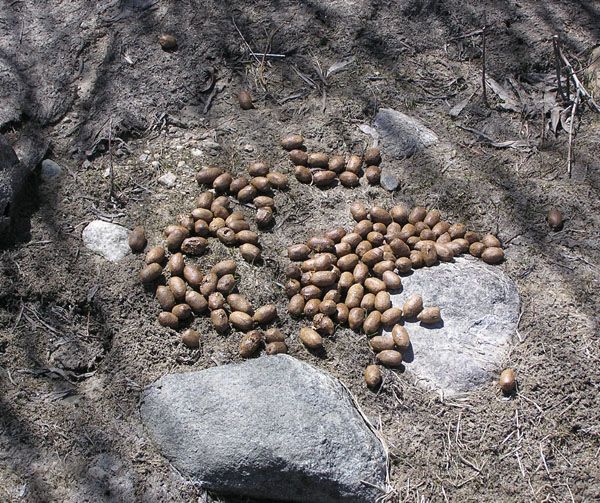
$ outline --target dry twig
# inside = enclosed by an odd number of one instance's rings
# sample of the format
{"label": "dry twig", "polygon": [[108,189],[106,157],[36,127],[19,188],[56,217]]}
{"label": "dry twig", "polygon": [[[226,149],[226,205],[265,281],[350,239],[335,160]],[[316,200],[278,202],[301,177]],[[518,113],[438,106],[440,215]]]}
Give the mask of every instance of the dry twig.
{"label": "dry twig", "polygon": [[565,68],[568,70],[569,76],[573,81],[576,88],[576,97],[584,98],[587,102],[591,109],[596,112],[600,113],[600,107],[595,102],[593,98],[585,88],[577,76],[571,64],[562,51],[559,46],[559,53],[563,63],[565,64]]}
{"label": "dry twig", "polygon": [[487,24],[485,16],[484,19],[484,25],[481,31],[482,39],[482,85],[483,97],[485,105],[489,107],[487,96],[486,77],[486,34]]}
{"label": "dry twig", "polygon": [[579,101],[579,91],[576,95],[575,101],[572,106],[571,118],[570,119],[569,134],[567,162],[567,172],[569,177],[571,177],[572,167],[573,145],[573,134],[575,115]]}

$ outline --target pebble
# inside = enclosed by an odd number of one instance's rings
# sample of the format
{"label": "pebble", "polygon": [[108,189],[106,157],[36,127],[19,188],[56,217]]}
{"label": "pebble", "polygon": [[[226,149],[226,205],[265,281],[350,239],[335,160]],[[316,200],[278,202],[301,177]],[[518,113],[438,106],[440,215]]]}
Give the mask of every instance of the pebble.
{"label": "pebble", "polygon": [[194,157],[200,157],[203,155],[203,151],[200,149],[196,148],[191,150],[191,155]]}
{"label": "pebble", "polygon": [[438,143],[439,139],[435,133],[424,125],[419,119],[407,115],[392,109],[380,108],[375,118],[373,125],[381,139],[386,158],[390,157],[403,158],[408,157],[432,145]]}
{"label": "pebble", "polygon": [[119,225],[99,220],[94,220],[85,227],[82,233],[82,239],[85,246],[92,251],[99,254],[109,261],[114,262],[118,261],[130,253],[130,249],[128,243],[129,230]]}
{"label": "pebble", "polygon": [[62,167],[55,162],[49,159],[42,160],[41,169],[41,177],[43,181],[48,181],[52,179],[61,175],[62,171]]}
{"label": "pebble", "polygon": [[169,171],[163,175],[158,179],[158,182],[162,185],[168,188],[173,188],[175,185],[177,179],[175,174],[174,173]]}
{"label": "pebble", "polygon": [[381,175],[380,180],[380,185],[385,189],[391,192],[397,189],[400,184],[398,176],[388,172],[387,170],[384,170]]}

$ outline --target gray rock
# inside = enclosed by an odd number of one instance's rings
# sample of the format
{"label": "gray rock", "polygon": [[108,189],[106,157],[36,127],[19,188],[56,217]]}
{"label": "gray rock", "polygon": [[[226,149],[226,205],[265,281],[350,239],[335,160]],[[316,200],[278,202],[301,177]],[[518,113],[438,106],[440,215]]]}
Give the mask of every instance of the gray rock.
{"label": "gray rock", "polygon": [[219,492],[259,498],[308,502],[374,502],[382,493],[368,484],[385,488],[386,458],[380,441],[369,429],[353,405],[351,399],[339,381],[309,365],[287,355],[265,356],[238,364],[226,365],[192,373],[166,375],[144,391],[141,404],[141,418],[164,455],[182,472],[204,487]]}
{"label": "gray rock", "polygon": [[391,109],[379,109],[374,121],[374,126],[380,137],[385,155],[399,158],[408,157],[425,148],[438,142],[438,138],[436,134],[417,119]]}
{"label": "gray rock", "polygon": [[13,145],[14,150],[23,166],[30,172],[34,170],[40,163],[48,151],[49,141],[36,127],[37,126],[25,123],[18,133],[18,137]]}
{"label": "gray rock", "polygon": [[59,176],[62,172],[62,167],[55,162],[49,159],[42,160],[41,169],[41,176],[42,180],[47,181]]}
{"label": "gray rock", "polygon": [[162,185],[168,188],[173,188],[175,185],[177,179],[175,174],[174,173],[169,171],[161,176],[160,178],[159,176],[158,182]]}
{"label": "gray rock", "polygon": [[380,179],[380,185],[385,189],[391,192],[397,190],[400,184],[400,181],[397,175],[391,173],[389,169],[385,168],[382,172]]}
{"label": "gray rock", "polygon": [[99,220],[96,220],[89,223],[82,232],[82,238],[85,246],[89,249],[99,254],[108,260],[114,262],[118,261],[131,252],[128,243],[128,230],[119,225]]}
{"label": "gray rock", "polygon": [[392,295],[392,303],[399,308],[410,294],[417,293],[422,295],[425,306],[440,306],[443,326],[429,328],[418,323],[405,322],[411,338],[412,350],[406,354],[406,368],[428,387],[437,389],[447,394],[468,391],[487,382],[496,374],[508,351],[513,336],[516,332],[520,310],[520,302],[515,283],[497,267],[491,266],[473,258],[457,258],[454,263],[441,263],[434,267],[415,270],[412,275],[402,278],[404,290],[398,295]]}

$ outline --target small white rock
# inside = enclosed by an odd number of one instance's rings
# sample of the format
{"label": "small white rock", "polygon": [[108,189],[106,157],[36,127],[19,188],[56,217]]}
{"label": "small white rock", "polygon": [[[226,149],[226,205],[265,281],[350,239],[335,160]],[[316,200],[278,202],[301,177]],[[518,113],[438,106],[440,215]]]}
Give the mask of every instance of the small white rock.
{"label": "small white rock", "polygon": [[177,166],[178,168],[182,168],[186,166],[186,165],[185,161],[181,160],[179,162],[178,160]]}
{"label": "small white rock", "polygon": [[119,225],[99,220],[91,221],[84,229],[82,233],[82,237],[84,245],[93,252],[97,253],[112,262],[118,261],[131,252],[128,243],[128,235],[129,233],[127,229]]}
{"label": "small white rock", "polygon": [[159,183],[168,188],[173,188],[175,185],[176,179],[177,179],[175,174],[174,173],[169,171],[160,177],[158,180]]}
{"label": "small white rock", "polygon": [[203,155],[203,151],[200,149],[199,149],[196,148],[191,150],[191,155],[195,157],[200,157]]}
{"label": "small white rock", "polygon": [[152,168],[158,169],[160,166],[160,162],[155,160],[154,162],[153,160],[151,164]]}
{"label": "small white rock", "polygon": [[250,144],[246,144],[243,146],[243,150],[250,153],[251,151],[252,153],[255,149],[253,145]]}

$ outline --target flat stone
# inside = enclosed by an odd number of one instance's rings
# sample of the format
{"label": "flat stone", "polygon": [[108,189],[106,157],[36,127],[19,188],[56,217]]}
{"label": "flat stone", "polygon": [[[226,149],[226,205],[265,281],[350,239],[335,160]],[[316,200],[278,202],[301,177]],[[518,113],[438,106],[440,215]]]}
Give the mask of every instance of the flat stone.
{"label": "flat stone", "polygon": [[61,175],[62,171],[62,167],[55,162],[49,159],[44,159],[41,164],[41,177],[43,181],[48,181]]}
{"label": "flat stone", "polygon": [[169,171],[161,176],[160,178],[159,176],[158,182],[162,185],[168,188],[173,188],[175,185],[177,179],[175,174],[174,173]]}
{"label": "flat stone", "polygon": [[108,260],[114,262],[118,261],[131,252],[128,243],[128,230],[119,225],[99,220],[96,220],[89,223],[82,232],[83,243],[87,248]]}
{"label": "flat stone", "polygon": [[422,294],[424,306],[437,306],[441,308],[442,326],[427,327],[418,323],[405,322],[413,346],[405,356],[407,370],[415,375],[426,387],[439,390],[447,394],[469,391],[491,380],[498,372],[507,354],[513,337],[517,329],[520,310],[520,299],[515,284],[500,268],[488,265],[477,259],[467,257],[456,259],[454,263],[441,263],[437,266],[415,270],[412,274],[402,278],[403,290],[400,294],[391,296],[393,305],[401,307],[408,296],[414,293]]}
{"label": "flat stone", "polygon": [[371,486],[385,487],[386,459],[382,445],[355,408],[349,395],[339,381],[312,366],[287,355],[259,357],[240,364],[225,365],[196,372],[166,375],[144,391],[141,403],[141,418],[159,448],[177,469],[205,488],[222,493],[285,501],[372,502],[383,493]]}
{"label": "flat stone", "polygon": [[378,133],[383,147],[383,151],[386,157],[389,156],[399,158],[409,157],[421,150],[438,142],[438,138],[436,134],[417,119],[392,109],[381,108],[378,112],[374,120],[374,126]]}
{"label": "flat stone", "polygon": [[389,169],[385,168],[382,171],[380,179],[380,185],[385,189],[391,192],[397,190],[400,184],[400,181],[397,175],[391,173]]}

